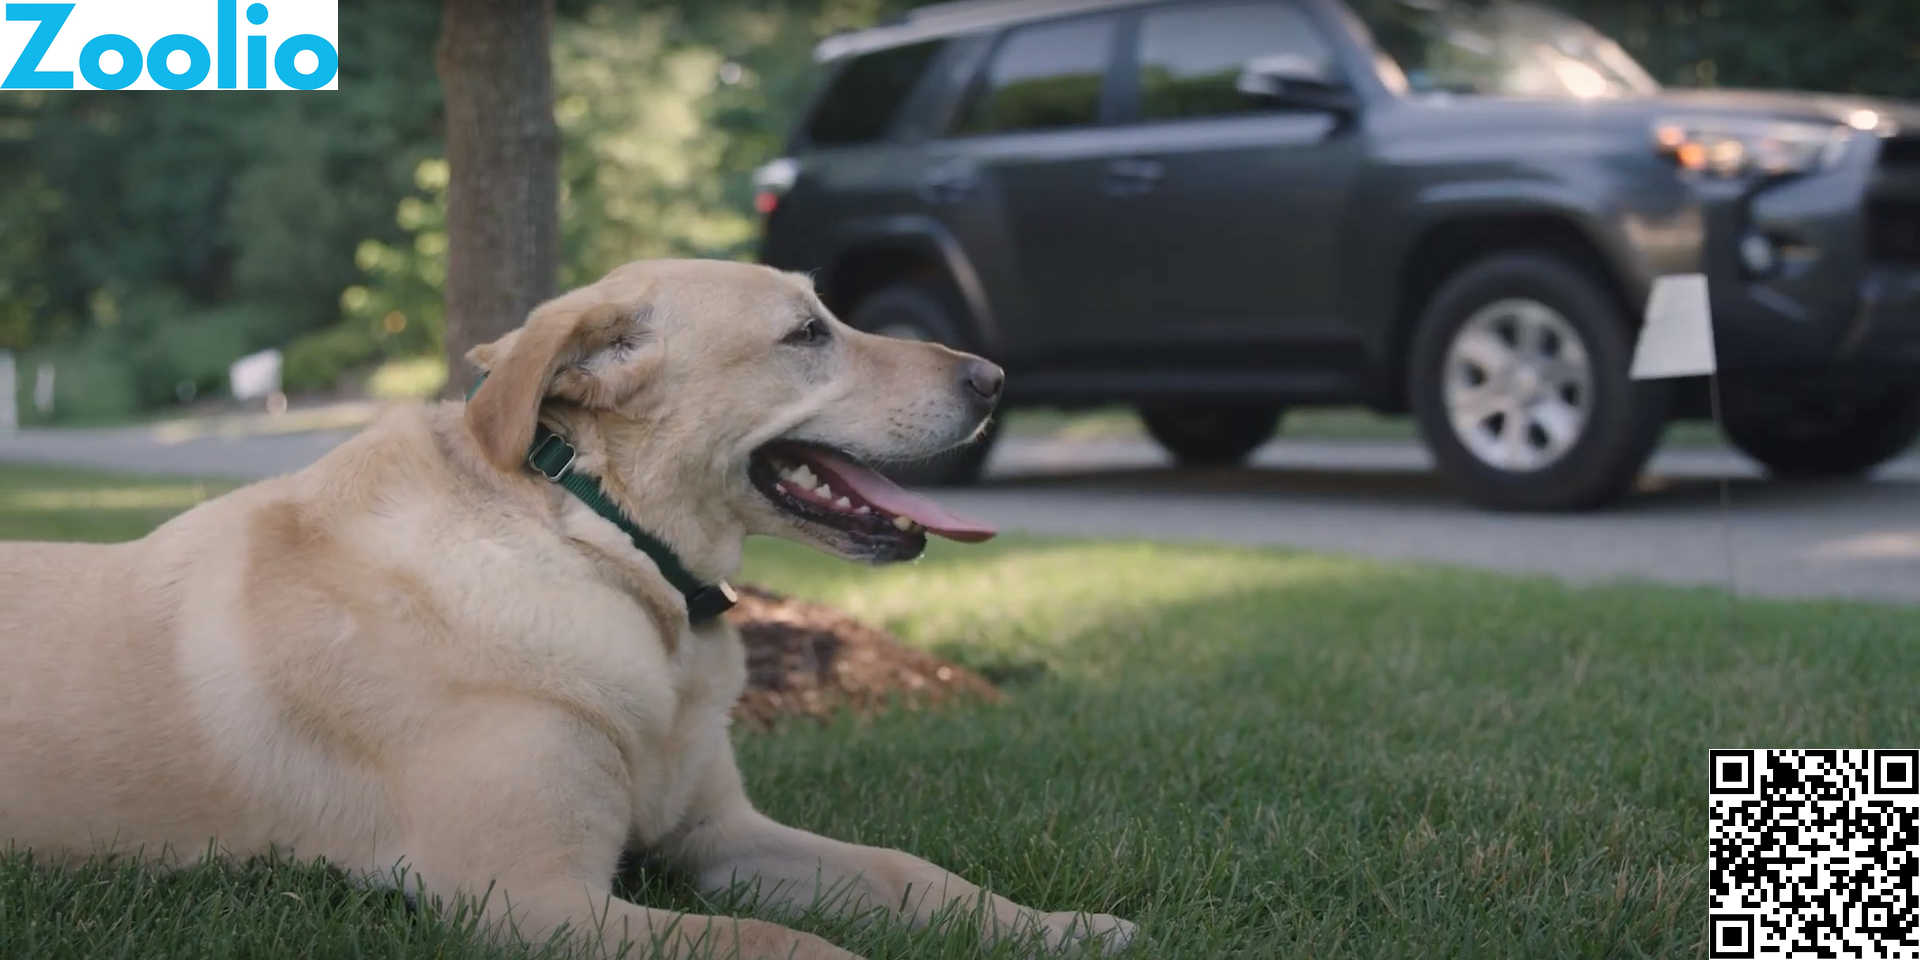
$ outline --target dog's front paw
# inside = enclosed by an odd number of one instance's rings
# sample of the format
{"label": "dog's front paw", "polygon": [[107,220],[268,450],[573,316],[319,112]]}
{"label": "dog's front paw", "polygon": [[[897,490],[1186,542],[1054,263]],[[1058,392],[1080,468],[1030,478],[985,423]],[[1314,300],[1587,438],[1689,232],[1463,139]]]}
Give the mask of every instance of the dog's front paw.
{"label": "dog's front paw", "polygon": [[1109,915],[1064,911],[1046,914],[1043,918],[1047,945],[1056,951],[1080,944],[1097,947],[1099,955],[1111,955],[1123,951],[1134,939],[1137,927],[1134,923]]}

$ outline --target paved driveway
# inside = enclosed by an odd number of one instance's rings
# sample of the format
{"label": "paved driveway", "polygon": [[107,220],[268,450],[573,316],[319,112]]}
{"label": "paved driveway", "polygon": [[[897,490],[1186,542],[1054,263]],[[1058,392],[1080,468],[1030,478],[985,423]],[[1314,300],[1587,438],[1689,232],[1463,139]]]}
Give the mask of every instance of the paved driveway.
{"label": "paved driveway", "polygon": [[1719,450],[1667,450],[1656,457],[1642,490],[1614,509],[1585,514],[1495,514],[1463,506],[1435,473],[1425,450],[1408,442],[1278,441],[1261,448],[1249,470],[1196,471],[1174,470],[1157,450],[1143,443],[1011,444],[996,453],[989,487],[943,494],[942,499],[1012,528],[1067,535],[1115,535],[1289,546],[1550,575],[1578,582],[1630,579],[1732,586],[1742,594],[1861,597],[1920,602],[1920,457],[1907,457],[1885,467],[1868,483],[1790,483],[1766,480],[1746,458]]}
{"label": "paved driveway", "polygon": [[[1049,534],[1277,545],[1543,574],[1580,582],[1635,578],[1685,584],[1733,585],[1742,594],[1863,597],[1920,603],[1920,456],[1895,462],[1866,484],[1790,484],[1762,480],[1748,461],[1716,450],[1669,450],[1656,458],[1644,490],[1616,509],[1583,515],[1505,515],[1462,506],[1432,472],[1425,451],[1407,442],[1277,440],[1260,450],[1249,470],[1178,471],[1151,445],[1137,440],[1079,441],[1009,437],[995,453],[984,487],[943,492],[942,500],[1016,530]],[[351,433],[333,430],[261,436],[137,427],[82,431],[28,431],[0,436],[0,460],[35,460],[164,473],[257,476],[297,469]]]}

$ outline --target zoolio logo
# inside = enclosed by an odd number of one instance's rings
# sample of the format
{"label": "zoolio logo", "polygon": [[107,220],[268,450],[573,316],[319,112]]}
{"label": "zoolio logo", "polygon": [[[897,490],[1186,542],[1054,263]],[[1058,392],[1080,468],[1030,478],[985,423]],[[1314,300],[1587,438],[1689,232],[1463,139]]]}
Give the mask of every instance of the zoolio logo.
{"label": "zoolio logo", "polygon": [[6,2],[0,33],[0,90],[130,90],[332,90],[338,87],[338,0],[73,0],[69,2]]}

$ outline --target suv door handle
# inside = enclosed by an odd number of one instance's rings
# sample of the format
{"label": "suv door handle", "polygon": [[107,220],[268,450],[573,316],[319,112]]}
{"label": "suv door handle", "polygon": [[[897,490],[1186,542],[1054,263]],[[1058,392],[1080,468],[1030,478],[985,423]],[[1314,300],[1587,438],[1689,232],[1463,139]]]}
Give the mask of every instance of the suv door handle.
{"label": "suv door handle", "polygon": [[954,164],[948,164],[936,168],[926,173],[922,179],[920,192],[928,203],[945,204],[962,202],[978,187],[978,177],[970,167]]}
{"label": "suv door handle", "polygon": [[1121,158],[1110,161],[1106,166],[1105,191],[1112,196],[1121,197],[1142,195],[1151,192],[1164,176],[1164,165],[1158,161],[1144,158]]}

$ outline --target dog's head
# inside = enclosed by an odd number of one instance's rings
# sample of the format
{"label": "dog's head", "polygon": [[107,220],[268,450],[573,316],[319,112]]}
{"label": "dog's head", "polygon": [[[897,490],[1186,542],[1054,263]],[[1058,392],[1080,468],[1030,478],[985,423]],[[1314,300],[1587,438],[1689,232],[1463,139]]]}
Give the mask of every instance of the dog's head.
{"label": "dog's head", "polygon": [[852,559],[880,562],[910,559],[924,550],[926,531],[961,540],[983,540],[993,532],[902,489],[875,472],[872,466],[925,458],[974,439],[994,409],[1004,375],[990,362],[937,345],[876,336],[846,327],[823,306],[806,277],[753,265],[716,261],[645,261],[622,266],[598,281],[538,306],[521,327],[467,355],[489,376],[467,405],[465,423],[489,461],[500,470],[521,472],[543,403],[582,449],[582,464],[606,475],[632,505],[676,515],[637,517],[643,523],[679,524],[689,514],[707,536],[723,529],[785,537]]}

